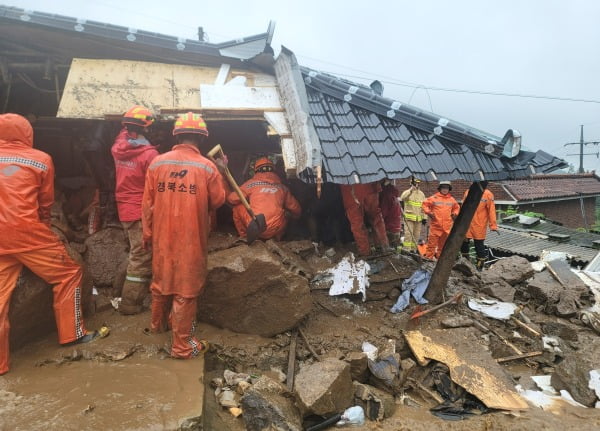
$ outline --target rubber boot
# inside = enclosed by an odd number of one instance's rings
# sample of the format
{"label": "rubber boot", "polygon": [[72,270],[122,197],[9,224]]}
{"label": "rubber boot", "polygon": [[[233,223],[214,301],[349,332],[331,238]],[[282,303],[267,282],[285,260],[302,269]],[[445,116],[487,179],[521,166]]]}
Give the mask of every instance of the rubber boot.
{"label": "rubber boot", "polygon": [[482,271],[483,267],[486,260],[486,258],[477,258],[476,265],[476,267],[478,271]]}
{"label": "rubber boot", "polygon": [[[122,294],[122,299],[118,309],[121,314],[126,315],[138,314],[142,311],[144,300],[149,293],[149,281],[138,281],[136,280],[144,280],[138,277],[134,277],[128,275],[123,285]],[[132,280],[133,277],[136,281]]]}

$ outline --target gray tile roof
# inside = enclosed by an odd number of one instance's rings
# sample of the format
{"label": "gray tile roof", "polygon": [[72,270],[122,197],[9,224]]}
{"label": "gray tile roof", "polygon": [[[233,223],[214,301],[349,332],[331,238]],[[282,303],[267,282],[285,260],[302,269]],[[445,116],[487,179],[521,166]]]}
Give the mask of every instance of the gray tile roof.
{"label": "gray tile roof", "polygon": [[500,138],[462,124],[378,95],[370,88],[303,67],[302,71],[309,102],[309,112],[321,144],[326,181],[343,184],[374,182],[386,177],[392,179],[405,178],[413,175],[424,180],[452,180],[462,178],[470,181],[499,180],[524,177],[535,172],[548,172],[567,166],[566,162],[542,151],[534,153],[523,151],[513,159],[502,157],[503,147]]}
{"label": "gray tile roof", "polygon": [[271,23],[267,32],[217,44],[172,36],[83,19],[22,9],[0,5],[0,49],[3,41],[13,41],[36,50],[41,50],[46,54],[68,59],[79,56],[86,58],[106,58],[107,49],[112,58],[122,58],[132,60],[157,60],[185,64],[217,65],[229,60],[234,65],[240,65],[242,60],[247,60],[266,52],[272,52],[270,45],[274,27]]}
{"label": "gray tile roof", "polygon": [[555,251],[560,251],[574,256],[574,260],[585,264],[593,259],[599,250],[567,242],[560,242],[552,240],[538,233],[501,225],[499,228],[500,236],[492,232],[488,232],[485,242],[487,246],[495,250],[508,253],[515,254],[529,258],[539,258],[544,250]]}

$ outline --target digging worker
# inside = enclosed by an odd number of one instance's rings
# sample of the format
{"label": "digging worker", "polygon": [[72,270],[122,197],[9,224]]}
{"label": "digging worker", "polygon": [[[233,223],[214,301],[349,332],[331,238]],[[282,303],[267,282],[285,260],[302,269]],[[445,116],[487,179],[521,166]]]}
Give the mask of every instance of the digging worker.
{"label": "digging worker", "polygon": [[359,255],[366,256],[371,253],[368,232],[364,220],[365,215],[367,215],[370,223],[374,230],[378,246],[384,251],[389,250],[389,242],[387,236],[384,222],[379,204],[379,194],[381,191],[381,185],[377,182],[364,184],[340,185],[344,206],[358,250]]}
{"label": "digging worker", "polygon": [[55,233],[50,229],[51,209],[54,199],[54,167],[50,155],[33,148],[33,129],[25,118],[16,114],[2,114],[0,118],[0,376],[9,370],[9,326],[8,316],[10,299],[23,265],[53,286],[53,304],[60,345],[90,342],[98,336],[98,332],[87,333],[82,316],[81,292],[82,268],[71,258]]}
{"label": "digging worker", "polygon": [[[466,235],[465,240],[461,246],[461,253],[464,257],[469,258],[470,240],[473,239],[476,253],[476,268],[481,271],[487,258],[487,250],[484,244],[488,228],[493,231],[498,231],[495,206],[493,193],[487,187],[487,183],[482,181],[481,185],[485,188]],[[468,193],[467,189],[463,197],[463,202],[466,200]]]}
{"label": "digging worker", "polygon": [[444,246],[453,224],[453,222],[460,210],[459,205],[450,193],[452,187],[450,181],[440,181],[438,188],[438,192],[426,199],[423,203],[422,207],[425,214],[429,217],[430,223],[429,235],[425,257],[429,259],[438,258]]}
{"label": "digging worker", "polygon": [[150,250],[144,250],[142,242],[142,235],[141,210],[146,172],[151,162],[158,154],[157,150],[144,135],[155,120],[153,115],[147,108],[136,105],[126,112],[122,119],[123,128],[116,138],[111,150],[115,165],[116,177],[116,184],[115,193],[119,218],[129,242],[130,247],[126,278],[122,288],[122,299],[118,309],[121,314],[129,315],[141,312],[144,300],[148,296],[152,270],[152,255]]}
{"label": "digging worker", "polygon": [[[298,219],[301,214],[301,207],[296,199],[274,171],[274,164],[266,157],[261,157],[256,160],[254,167],[254,174],[252,178],[241,185],[240,189],[248,201],[254,214],[264,214],[266,222],[266,230],[260,234],[259,238],[265,240],[273,238],[280,241],[286,229],[288,218]],[[246,238],[247,227],[252,219],[243,205],[240,198],[236,192],[230,192],[227,201],[233,206],[233,221],[240,238]]]}
{"label": "digging worker", "polygon": [[213,162],[201,155],[199,148],[208,137],[206,124],[200,115],[189,112],[176,119],[173,131],[177,143],[172,150],[155,158],[148,168],[142,206],[142,215],[144,246],[153,250],[151,294],[152,292],[151,327],[152,332],[163,332],[170,322],[172,333],[171,356],[177,358],[192,358],[207,348],[207,343],[197,339],[194,334],[198,297],[205,284],[207,272],[207,245],[209,230],[209,211],[218,208],[225,202],[226,188],[223,178]]}
{"label": "digging worker", "polygon": [[406,190],[399,196],[404,206],[403,217],[404,215],[404,233],[403,248],[416,253],[421,233],[422,225],[428,223],[422,207],[425,196],[423,192],[419,189],[420,180],[413,177],[410,184],[410,188]]}
{"label": "digging worker", "polygon": [[382,183],[382,191],[380,195],[380,206],[389,243],[393,248],[400,246],[401,241],[402,223],[402,209],[398,200],[398,191],[394,184],[388,179],[384,179]]}

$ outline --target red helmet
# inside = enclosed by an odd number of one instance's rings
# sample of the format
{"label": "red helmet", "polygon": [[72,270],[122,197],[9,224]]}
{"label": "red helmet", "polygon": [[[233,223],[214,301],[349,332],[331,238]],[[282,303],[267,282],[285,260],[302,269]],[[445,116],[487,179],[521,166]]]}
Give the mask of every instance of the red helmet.
{"label": "red helmet", "polygon": [[200,134],[205,136],[209,136],[206,124],[201,115],[190,112],[187,113],[182,115],[176,120],[174,126],[173,135],[185,134],[189,133],[194,134]]}
{"label": "red helmet", "polygon": [[255,172],[259,170],[259,168],[267,167],[271,167],[271,171],[274,167],[274,165],[268,157],[260,157],[255,161],[254,170]]}
{"label": "red helmet", "polygon": [[139,126],[144,127],[148,127],[154,123],[155,119],[151,111],[144,107],[139,105],[135,105],[126,112],[123,116],[122,120],[122,124],[130,124]]}

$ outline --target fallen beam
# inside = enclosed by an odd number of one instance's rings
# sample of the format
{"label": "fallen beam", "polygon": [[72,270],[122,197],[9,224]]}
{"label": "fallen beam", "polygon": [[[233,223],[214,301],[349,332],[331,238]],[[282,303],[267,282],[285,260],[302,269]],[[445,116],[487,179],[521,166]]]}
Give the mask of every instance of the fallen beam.
{"label": "fallen beam", "polygon": [[541,351],[536,351],[532,352],[529,352],[518,355],[514,355],[500,358],[495,359],[498,363],[502,363],[515,360],[528,358],[542,355],[544,353]]}
{"label": "fallen beam", "polygon": [[288,366],[286,382],[288,391],[292,392],[294,387],[295,366],[296,350],[297,338],[298,332],[294,329],[290,343],[289,353],[288,360]]}

